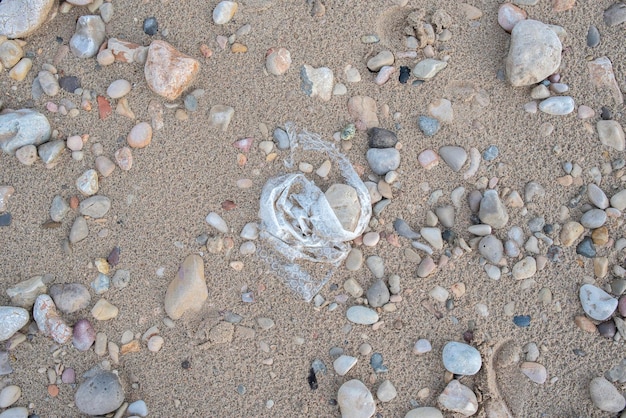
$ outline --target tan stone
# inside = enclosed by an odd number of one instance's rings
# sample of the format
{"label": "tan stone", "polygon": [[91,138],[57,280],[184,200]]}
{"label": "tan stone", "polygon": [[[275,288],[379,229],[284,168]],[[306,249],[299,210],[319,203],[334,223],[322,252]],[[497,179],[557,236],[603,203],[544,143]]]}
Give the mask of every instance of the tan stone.
{"label": "tan stone", "polygon": [[379,126],[379,121],[377,115],[377,108],[376,101],[370,97],[364,96],[354,96],[349,99],[348,104],[348,112],[354,121],[357,128],[362,131],[370,128]]}
{"label": "tan stone", "polygon": [[179,270],[176,276],[169,285],[166,292],[164,304],[166,312],[170,318],[175,320],[180,318],[188,310],[199,311],[208,297],[208,289],[205,281],[204,266],[202,258],[197,255],[189,255],[184,261]]}
{"label": "tan stone", "polygon": [[575,0],[553,0],[552,4],[552,8],[554,12],[561,12],[569,10],[573,8],[575,4]]}
{"label": "tan stone", "polygon": [[609,239],[609,235],[607,226],[603,226],[592,231],[592,239],[594,244],[598,246],[603,246],[607,244]]}
{"label": "tan stone", "polygon": [[560,237],[562,245],[567,247],[572,245],[580,236],[584,231],[584,227],[580,223],[573,221],[566,223],[563,227],[561,231]]}
{"label": "tan stone", "polygon": [[192,82],[199,70],[199,62],[192,58],[179,52],[173,46],[163,41],[157,40],[152,42],[149,48],[146,63],[144,68],[144,72],[147,83],[151,90],[169,100],[174,100],[178,98],[183,91],[187,89]]}
{"label": "tan stone", "polygon": [[576,316],[574,320],[575,324],[582,330],[586,332],[592,333],[596,333],[597,331],[596,325],[589,319],[585,316],[580,315],[582,316]]}

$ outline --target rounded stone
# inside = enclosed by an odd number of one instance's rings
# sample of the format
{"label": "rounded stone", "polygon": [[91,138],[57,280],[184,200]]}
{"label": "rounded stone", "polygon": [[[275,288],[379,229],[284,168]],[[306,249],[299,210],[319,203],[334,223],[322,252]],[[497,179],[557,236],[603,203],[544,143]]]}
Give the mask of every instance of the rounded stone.
{"label": "rounded stone", "polygon": [[356,379],[353,379],[342,384],[338,391],[337,400],[343,418],[370,418],[375,412],[376,406],[372,394],[362,382]]}
{"label": "rounded stone", "polygon": [[272,48],[267,51],[266,60],[266,68],[269,73],[273,75],[279,76],[287,72],[290,67],[292,61],[290,53],[287,49],[283,48]]}
{"label": "rounded stone", "polygon": [[348,320],[354,323],[362,325],[371,325],[375,323],[379,320],[378,314],[372,309],[368,308],[364,306],[357,305],[349,308],[346,312],[346,316]]}
{"label": "rounded stone", "polygon": [[238,6],[237,2],[229,1],[220,1],[215,8],[212,15],[214,23],[218,25],[223,25],[229,22],[233,17],[237,10]]}
{"label": "rounded stone", "polygon": [[493,235],[485,235],[480,241],[478,247],[479,253],[487,260],[492,263],[497,264],[501,259],[503,255],[504,248],[501,240]]}
{"label": "rounded stone", "polygon": [[143,32],[150,36],[155,36],[158,31],[158,22],[156,18],[154,17],[149,17],[144,20],[143,25]]}
{"label": "rounded stone", "polygon": [[82,351],[87,351],[93,344],[95,342],[96,334],[95,330],[90,322],[86,319],[81,319],[74,325],[73,332],[73,336],[72,343],[77,350]]}
{"label": "rounded stone", "polygon": [[380,307],[384,305],[389,301],[390,295],[389,290],[383,280],[378,280],[366,291],[366,296],[370,306],[375,307]]}
{"label": "rounded stone", "polygon": [[497,19],[500,26],[506,31],[510,33],[514,27],[518,22],[527,18],[527,13],[522,9],[510,3],[504,3],[499,7],[498,12],[498,17]]}
{"label": "rounded stone", "polygon": [[127,137],[127,141],[128,145],[132,148],[143,148],[147,146],[151,143],[152,137],[152,128],[150,124],[146,122],[140,122],[132,128]]}
{"label": "rounded stone", "polygon": [[482,359],[478,350],[466,344],[457,342],[448,342],[443,349],[442,356],[444,367],[451,373],[459,375],[474,375],[479,371],[482,365]]}
{"label": "rounded stone", "polygon": [[100,47],[104,41],[106,35],[105,24],[99,15],[85,15],[79,17],[76,24],[76,31],[70,40],[70,48],[73,54],[79,58],[89,58],[95,56],[98,52]]}
{"label": "rounded stone", "polygon": [[591,229],[595,229],[600,227],[604,225],[607,219],[606,211],[599,209],[591,209],[583,214],[581,218],[580,223],[585,227]]}
{"label": "rounded stone", "polygon": [[603,377],[597,377],[592,379],[589,385],[589,389],[591,400],[595,407],[603,411],[613,413],[617,413],[623,410],[626,406],[626,400],[613,384]]}
{"label": "rounded stone", "polygon": [[3,388],[0,392],[0,408],[6,408],[14,404],[21,396],[21,388],[16,385],[10,385]]}
{"label": "rounded stone", "polygon": [[53,0],[3,0],[0,4],[0,36],[5,36],[9,38],[24,38],[35,32],[38,28],[46,22],[49,14],[57,3]]}
{"label": "rounded stone", "polygon": [[370,148],[394,148],[398,141],[397,137],[395,133],[389,130],[382,128],[376,127],[372,127],[367,131],[368,137],[368,144]]}
{"label": "rounded stone", "polygon": [[123,79],[119,79],[112,82],[107,89],[107,95],[113,99],[118,99],[123,97],[129,93],[131,89],[131,83]]}
{"label": "rounded stone", "polygon": [[80,384],[74,398],[76,407],[83,413],[91,415],[103,415],[114,411],[121,406],[124,401],[124,391],[118,376],[112,372],[104,371],[100,371],[93,375]]}
{"label": "rounded stone", "polygon": [[27,324],[30,318],[28,311],[20,307],[2,306],[0,309],[0,341],[5,341],[11,337],[19,330]]}
{"label": "rounded stone", "polygon": [[574,111],[575,105],[573,98],[566,96],[554,96],[546,99],[540,102],[538,106],[540,111],[552,115],[566,115]]}
{"label": "rounded stone", "polygon": [[371,148],[367,151],[366,156],[367,160],[370,167],[375,174],[384,175],[388,172],[397,170],[400,164],[400,152],[394,148],[387,148],[381,149],[375,148]]}

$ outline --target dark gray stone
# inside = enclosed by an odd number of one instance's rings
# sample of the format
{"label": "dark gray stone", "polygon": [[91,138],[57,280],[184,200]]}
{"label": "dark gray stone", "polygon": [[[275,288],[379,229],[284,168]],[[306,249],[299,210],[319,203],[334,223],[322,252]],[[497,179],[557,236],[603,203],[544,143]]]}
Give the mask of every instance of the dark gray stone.
{"label": "dark gray stone", "polygon": [[393,132],[383,128],[373,127],[368,130],[368,139],[370,148],[394,148],[398,140],[396,134]]}
{"label": "dark gray stone", "polygon": [[98,371],[82,383],[77,390],[74,398],[76,407],[83,413],[91,415],[103,415],[114,411],[121,406],[124,400],[124,390],[117,375],[111,372],[105,371]]}

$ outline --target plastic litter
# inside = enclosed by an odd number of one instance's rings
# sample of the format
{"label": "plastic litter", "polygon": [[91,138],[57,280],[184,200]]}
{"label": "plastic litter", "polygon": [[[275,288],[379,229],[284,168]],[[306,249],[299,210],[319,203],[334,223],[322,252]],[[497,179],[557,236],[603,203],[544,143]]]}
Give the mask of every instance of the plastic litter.
{"label": "plastic litter", "polygon": [[336,269],[347,256],[351,248],[347,242],[360,236],[369,222],[371,215],[371,202],[369,192],[347,158],[339,151],[333,143],[325,141],[317,134],[304,131],[297,133],[294,123],[284,125],[289,136],[291,153],[289,159],[284,162],[287,169],[293,168],[295,155],[299,147],[306,151],[317,151],[322,153],[338,166],[345,183],[356,190],[360,206],[360,215],[354,231],[344,229],[322,191],[302,173],[285,174],[269,179],[264,186],[261,194],[259,216],[261,220],[259,237],[260,243],[257,252],[258,256],[269,264],[271,270],[292,290],[308,302],[313,298],[328,281]]}

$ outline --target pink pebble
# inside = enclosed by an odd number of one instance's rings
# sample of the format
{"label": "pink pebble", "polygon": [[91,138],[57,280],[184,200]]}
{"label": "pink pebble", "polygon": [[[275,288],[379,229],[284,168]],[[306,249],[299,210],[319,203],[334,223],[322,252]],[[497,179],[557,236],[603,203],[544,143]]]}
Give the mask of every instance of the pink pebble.
{"label": "pink pebble", "polygon": [[585,105],[581,105],[578,109],[578,117],[581,119],[586,119],[593,118],[595,115],[595,111],[590,107]]}
{"label": "pink pebble", "polygon": [[67,148],[68,148],[73,151],[78,151],[82,150],[83,146],[83,141],[81,137],[77,135],[73,135],[73,136],[68,137],[66,143]]}
{"label": "pink pebble", "polygon": [[62,382],[67,384],[71,384],[75,382],[75,372],[73,368],[66,368],[63,372],[61,378]]}
{"label": "pink pebble", "polygon": [[419,154],[418,159],[421,166],[427,170],[429,170],[438,165],[439,159],[439,155],[432,150],[425,150]]}
{"label": "pink pebble", "polygon": [[562,76],[558,73],[556,73],[549,76],[548,79],[551,83],[557,83],[560,81],[561,77]]}
{"label": "pink pebble", "polygon": [[515,25],[520,21],[527,19],[527,13],[522,9],[510,3],[506,3],[501,5],[498,11],[498,22],[502,28],[506,31],[510,33]]}
{"label": "pink pebble", "polygon": [[72,343],[77,350],[82,351],[86,351],[92,346],[95,341],[96,333],[93,327],[90,322],[86,319],[80,319],[74,326]]}
{"label": "pink pebble", "polygon": [[58,112],[58,108],[57,104],[56,104],[52,102],[47,102],[46,104],[46,108],[49,112],[56,113]]}
{"label": "pink pebble", "polygon": [[391,66],[383,66],[380,70],[375,79],[375,84],[380,85],[382,85],[386,83],[394,72],[396,71],[395,67]]}

